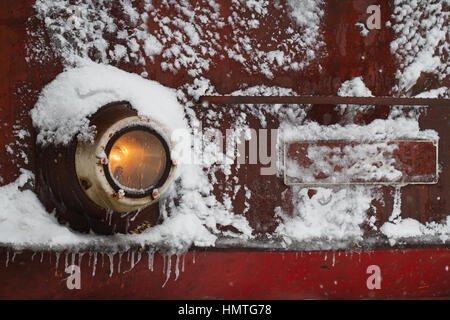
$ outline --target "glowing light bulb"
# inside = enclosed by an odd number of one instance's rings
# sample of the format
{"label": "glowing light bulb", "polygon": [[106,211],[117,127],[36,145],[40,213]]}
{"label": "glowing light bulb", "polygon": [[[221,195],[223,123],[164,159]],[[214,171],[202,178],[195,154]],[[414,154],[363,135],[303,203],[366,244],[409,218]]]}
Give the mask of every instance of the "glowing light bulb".
{"label": "glowing light bulb", "polygon": [[167,165],[167,154],[161,141],[153,133],[143,130],[136,130],[125,133],[116,140],[111,149],[109,156],[109,170],[114,180],[119,186],[127,189],[144,190],[156,185],[163,175]]}

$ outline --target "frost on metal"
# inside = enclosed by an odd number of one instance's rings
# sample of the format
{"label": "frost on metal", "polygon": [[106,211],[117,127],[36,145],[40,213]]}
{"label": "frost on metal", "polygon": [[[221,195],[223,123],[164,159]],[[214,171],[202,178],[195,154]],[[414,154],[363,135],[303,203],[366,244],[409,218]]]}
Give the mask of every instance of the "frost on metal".
{"label": "frost on metal", "polygon": [[[302,70],[326,54],[322,25],[325,2],[321,0],[289,0],[285,2],[261,0],[232,0],[230,6],[223,8],[220,1],[201,1],[201,6],[194,6],[188,1],[164,1],[162,6],[154,7],[151,1],[37,0],[35,5],[36,15],[42,26],[29,31],[31,40],[27,47],[28,61],[37,62],[59,58],[67,70],[45,88],[32,114],[34,124],[39,130],[39,141],[43,143],[66,143],[75,136],[89,140],[95,128],[89,128],[87,117],[104,104],[116,100],[128,100],[143,115],[156,118],[170,128],[183,127],[193,134],[202,127],[198,113],[210,127],[219,127],[224,113],[206,107],[195,111],[192,100],[206,94],[218,94],[207,75],[214,67],[215,60],[231,59],[250,75],[262,75],[270,80],[276,73]],[[180,166],[179,178],[172,186],[167,198],[161,199],[160,208],[165,222],[138,235],[97,236],[80,234],[58,224],[52,215],[46,212],[33,192],[21,189],[25,181],[34,179],[25,171],[16,182],[0,188],[0,243],[16,248],[51,249],[59,250],[95,248],[113,252],[136,246],[160,247],[171,252],[181,252],[192,246],[213,246],[228,241],[245,245],[254,239],[253,231],[245,217],[253,191],[233,174],[231,166],[237,155],[226,155],[213,144],[203,140],[205,144],[201,151],[195,143],[187,145],[195,155],[202,151],[203,163]],[[342,248],[340,241],[361,240],[363,224],[368,223],[375,230],[395,242],[404,237],[439,236],[444,242],[450,233],[449,222],[422,225],[416,220],[401,218],[401,187],[396,191],[393,218],[377,231],[373,217],[367,216],[372,200],[380,197],[376,187],[319,188],[315,195],[309,196],[306,188],[290,187],[295,215],[290,215],[279,208],[275,211],[280,223],[274,235],[267,235],[269,239],[280,238],[285,247],[302,241],[306,243],[305,250]],[[393,108],[388,118],[362,126],[352,123],[350,115],[344,124],[325,126],[305,120],[309,106],[247,106],[241,105],[229,111],[235,120],[231,129],[248,131],[247,114],[255,116],[263,127],[267,127],[267,117],[277,117],[280,121],[279,141],[302,140],[341,139],[367,141],[390,139],[440,139],[435,131],[419,129],[419,111],[406,115],[398,108]],[[448,64],[441,60],[449,50],[445,36],[448,32],[448,12],[442,12],[443,2],[433,0],[422,2],[398,0],[391,24],[397,36],[390,48],[403,63],[398,72],[398,93],[412,88],[422,72],[432,72],[444,77],[448,76]],[[158,64],[164,72],[175,74],[186,72],[191,78],[175,91],[146,80],[148,64]],[[268,46],[261,46],[257,34],[271,14],[268,9],[288,11],[290,19],[285,28],[279,28],[266,39]],[[344,82],[337,93],[342,96],[372,96],[361,76]],[[215,174],[219,170],[235,183],[235,189],[219,202],[213,193]],[[236,95],[296,95],[290,88],[257,86],[230,93]],[[232,202],[240,187],[246,192],[243,212],[236,212]],[[131,65],[141,77],[99,64]],[[427,98],[449,95],[446,87],[423,93]],[[158,101],[171,107],[161,112],[155,106]],[[234,227],[235,232],[219,230],[218,225]],[[261,245],[266,248],[278,247],[272,240]],[[49,35],[51,49],[44,46],[44,35]],[[149,253],[149,269],[154,255]],[[151,100],[141,92],[151,93]],[[348,106],[340,106],[343,114]]]}
{"label": "frost on metal", "polygon": [[[39,19],[44,22],[44,32],[50,35],[52,50],[67,65],[74,65],[76,56],[89,57],[99,63],[130,63],[140,66],[145,76],[145,64],[155,62],[157,57],[163,71],[178,73],[182,68],[192,77],[198,77],[212,68],[213,60],[227,57],[242,65],[245,70],[251,74],[260,73],[271,79],[275,70],[301,70],[317,56],[317,48],[324,45],[320,30],[320,24],[323,13],[321,0],[313,0],[289,1],[286,11],[292,9],[292,21],[287,29],[279,29],[271,35],[271,39],[266,49],[262,48],[256,34],[268,14],[269,0],[234,0],[225,9],[230,13],[224,16],[221,1],[204,1],[200,7],[185,1],[169,1],[158,7],[153,6],[151,0],[133,1],[104,1],[82,0],[73,2],[68,0],[38,0],[34,6]],[[49,55],[38,42],[29,46],[30,53],[35,59],[44,58]],[[281,3],[275,2],[274,9],[282,9]],[[115,16],[113,11],[122,13],[121,19]],[[39,37],[39,32],[33,30],[32,35]],[[232,29],[230,35],[223,30]]]}
{"label": "frost on metal", "polygon": [[[396,91],[403,93],[408,92],[415,85],[419,78],[424,73],[429,73],[433,74],[441,81],[450,75],[450,69],[448,64],[449,44],[449,23],[450,13],[448,10],[449,5],[448,1],[434,0],[420,1],[396,0],[394,10],[390,21],[387,22],[387,27],[392,27],[396,35],[396,39],[391,44],[391,52],[395,54],[401,63],[396,75],[399,81],[398,86]],[[449,96],[449,89],[442,86],[440,90],[435,92],[442,96]],[[425,94],[423,97],[432,97]]]}

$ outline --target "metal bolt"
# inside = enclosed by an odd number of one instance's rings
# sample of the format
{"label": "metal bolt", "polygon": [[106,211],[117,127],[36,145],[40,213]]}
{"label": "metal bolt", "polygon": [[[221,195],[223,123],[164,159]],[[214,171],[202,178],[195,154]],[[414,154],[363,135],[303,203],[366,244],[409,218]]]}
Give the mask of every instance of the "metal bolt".
{"label": "metal bolt", "polygon": [[125,194],[125,193],[122,189],[120,190],[114,194],[115,197],[119,199],[123,198]]}

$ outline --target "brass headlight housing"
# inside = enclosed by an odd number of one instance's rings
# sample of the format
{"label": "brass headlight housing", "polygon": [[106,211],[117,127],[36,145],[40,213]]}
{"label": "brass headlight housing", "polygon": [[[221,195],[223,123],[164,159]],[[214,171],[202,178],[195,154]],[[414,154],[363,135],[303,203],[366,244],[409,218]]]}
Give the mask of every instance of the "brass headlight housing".
{"label": "brass headlight housing", "polygon": [[97,127],[97,133],[93,143],[89,142],[79,142],[76,149],[75,160],[76,172],[81,186],[90,199],[101,207],[123,213],[144,208],[160,197],[166,189],[173,175],[174,167],[170,156],[171,144],[168,132],[157,122],[135,115],[129,115],[110,123],[91,121]]}
{"label": "brass headlight housing", "polygon": [[79,141],[75,139],[68,145],[57,145],[37,146],[37,187],[38,195],[49,212],[54,211],[61,223],[68,223],[74,229],[86,232],[90,230],[102,234],[140,232],[159,222],[159,206],[157,202],[167,189],[172,181],[176,167],[171,157],[172,143],[168,132],[159,122],[139,116],[127,101],[107,104],[90,117],[90,125],[95,131],[92,141]]}

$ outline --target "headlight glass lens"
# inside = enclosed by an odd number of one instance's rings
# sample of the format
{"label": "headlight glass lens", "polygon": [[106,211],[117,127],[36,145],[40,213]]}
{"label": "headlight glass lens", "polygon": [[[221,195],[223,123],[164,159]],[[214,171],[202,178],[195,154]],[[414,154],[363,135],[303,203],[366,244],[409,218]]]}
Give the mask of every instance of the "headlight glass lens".
{"label": "headlight glass lens", "polygon": [[108,162],[110,174],[114,181],[117,185],[126,189],[134,191],[142,191],[155,186],[162,177],[166,169],[167,163],[167,155],[164,146],[160,139],[150,132],[142,130],[135,130],[123,134],[115,141],[109,153]]}

